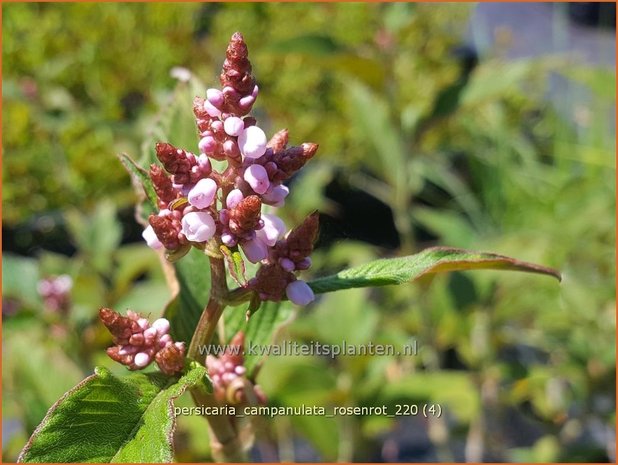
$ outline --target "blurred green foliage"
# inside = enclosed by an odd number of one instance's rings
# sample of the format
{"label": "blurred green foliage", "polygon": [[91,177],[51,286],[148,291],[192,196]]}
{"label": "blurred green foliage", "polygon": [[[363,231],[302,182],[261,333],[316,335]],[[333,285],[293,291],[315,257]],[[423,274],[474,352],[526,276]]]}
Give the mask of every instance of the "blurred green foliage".
{"label": "blurred green foliage", "polygon": [[4,221],[10,224],[25,220],[31,215],[72,205],[91,209],[100,196],[112,196],[117,202],[126,204],[132,195],[128,176],[119,164],[109,161],[120,151],[136,152],[146,127],[141,115],[152,113],[156,107],[158,94],[174,84],[169,71],[174,66],[186,66],[198,61],[201,54],[200,41],[194,40],[199,4],[111,4],[105,8],[95,4],[55,4],[12,4],[3,8],[3,136],[4,162],[3,179]]}
{"label": "blurred green foliage", "polygon": [[[5,348],[3,417],[16,420],[19,433],[5,444],[4,459],[12,460],[51,402],[96,363],[111,366],[101,350],[108,341],[95,321],[96,308],[106,305],[159,314],[169,295],[155,254],[141,244],[120,245],[121,236],[114,212],[134,201],[129,180],[114,154],[123,150],[136,158],[149,159],[155,138],[192,145],[191,97],[205,86],[198,80],[175,85],[168,72],[172,66],[186,66],[208,86],[215,85],[228,38],[236,29],[244,33],[261,92],[254,112],[269,134],[287,126],[293,143],[318,141],[321,150],[295,183],[283,214],[289,226],[316,207],[335,219],[345,217],[344,205],[327,193],[334,183],[353,195],[368,194],[392,214],[392,224],[380,225],[384,233],[393,228],[400,244],[396,251],[353,239],[330,241],[328,225],[321,231],[325,245],[316,251],[311,275],[318,276],[382,256],[401,255],[435,243],[496,252],[558,268],[564,276],[561,286],[540,276],[479,272],[439,276],[421,285],[349,291],[327,295],[276,334],[277,340],[395,344],[419,343],[418,357],[273,357],[266,361],[258,378],[273,405],[380,405],[440,403],[446,414],[427,422],[379,417],[283,417],[266,421],[256,448],[261,457],[285,460],[397,460],[604,461],[611,458],[615,426],[615,164],[615,136],[610,116],[615,104],[615,71],[587,66],[562,56],[507,60],[500,46],[477,62],[460,48],[471,6],[450,4],[19,4],[3,5],[4,221],[11,225],[56,208],[61,210],[77,252],[71,259],[47,252],[35,258],[3,255],[3,296],[21,309],[5,319]],[[39,276],[68,273],[75,281],[72,310],[67,322],[45,312],[34,291]],[[180,418],[177,447],[179,461],[198,461],[210,458],[202,418]],[[53,387],[33,374],[48,367],[50,358],[62,378]],[[561,81],[560,112],[546,98],[554,80]],[[26,366],[16,361],[33,344],[37,349]],[[59,325],[69,333],[59,339],[51,330]],[[413,455],[414,445],[429,453]]]}

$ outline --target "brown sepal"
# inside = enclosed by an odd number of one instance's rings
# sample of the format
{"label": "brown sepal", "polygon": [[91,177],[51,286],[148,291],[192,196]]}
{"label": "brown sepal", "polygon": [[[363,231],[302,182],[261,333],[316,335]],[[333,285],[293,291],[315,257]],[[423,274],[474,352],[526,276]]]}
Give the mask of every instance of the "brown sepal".
{"label": "brown sepal", "polygon": [[173,375],[184,370],[185,352],[184,348],[179,348],[174,344],[170,344],[156,353],[155,360],[160,370],[167,375]]}
{"label": "brown sepal", "polygon": [[281,257],[286,257],[296,262],[306,257],[310,256],[319,230],[319,213],[315,211],[305,218],[303,222],[289,233],[286,239],[278,242],[275,247],[277,254]]}
{"label": "brown sepal", "polygon": [[250,195],[241,200],[235,207],[230,210],[230,221],[229,223],[230,231],[235,234],[240,235],[256,230],[258,227],[261,214],[261,199],[256,195]]}
{"label": "brown sepal", "polygon": [[151,214],[149,218],[149,222],[158,238],[167,250],[177,250],[181,245],[178,237],[179,231],[170,217]]}
{"label": "brown sepal", "polygon": [[255,278],[251,284],[254,289],[259,295],[262,300],[280,301],[283,297],[286,288],[289,283],[296,279],[292,273],[285,270],[277,263],[274,264],[262,265],[258,271]]}
{"label": "brown sepal", "polygon": [[113,340],[115,344],[127,344],[129,339],[133,333],[139,332],[140,328],[137,321],[123,316],[111,309],[103,307],[99,311],[99,318],[113,336]]}
{"label": "brown sepal", "polygon": [[149,175],[153,183],[154,188],[160,203],[159,207],[164,208],[172,201],[178,197],[178,191],[173,187],[171,179],[169,178],[161,167],[155,164],[151,164]]}

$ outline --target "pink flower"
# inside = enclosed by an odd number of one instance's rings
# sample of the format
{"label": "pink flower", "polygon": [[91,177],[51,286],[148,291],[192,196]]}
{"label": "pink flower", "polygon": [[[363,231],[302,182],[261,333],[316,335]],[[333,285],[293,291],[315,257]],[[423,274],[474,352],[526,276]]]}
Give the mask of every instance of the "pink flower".
{"label": "pink flower", "polygon": [[211,153],[215,150],[216,146],[216,142],[214,138],[210,135],[207,135],[200,140],[198,144],[199,149],[201,153]]}
{"label": "pink flower", "polygon": [[207,100],[215,107],[219,108],[224,102],[224,94],[218,89],[213,88],[209,88],[206,92]]}
{"label": "pink flower", "polygon": [[221,111],[217,108],[208,100],[204,100],[203,107],[206,112],[212,117],[218,117],[221,115]]}
{"label": "pink flower", "polygon": [[259,239],[256,238],[251,240],[242,242],[241,246],[244,253],[248,260],[253,263],[256,263],[268,257],[268,250],[266,244]]}
{"label": "pink flower", "polygon": [[158,238],[153,229],[150,225],[142,232],[142,236],[147,243],[147,245],[153,249],[162,249],[163,245]]}
{"label": "pink flower", "polygon": [[226,118],[224,122],[224,129],[227,134],[231,136],[239,136],[244,129],[244,121],[238,117],[231,116]]}
{"label": "pink flower", "polygon": [[189,212],[182,219],[182,228],[181,232],[186,236],[189,241],[198,242],[204,242],[210,239],[214,234],[216,230],[215,222],[208,212]]}
{"label": "pink flower", "polygon": [[226,207],[229,209],[234,208],[239,202],[243,200],[244,196],[240,190],[239,189],[235,189],[231,191],[230,192],[226,199]]}
{"label": "pink flower", "polygon": [[269,189],[270,183],[266,169],[262,166],[257,164],[253,164],[248,167],[245,171],[243,176],[245,180],[257,194],[263,194]]}
{"label": "pink flower", "polygon": [[205,178],[199,180],[192,189],[188,192],[188,200],[191,205],[197,208],[202,209],[208,207],[213,203],[218,187],[215,181],[209,178]]}
{"label": "pink flower", "polygon": [[270,247],[273,247],[280,238],[285,234],[286,230],[284,222],[278,216],[271,214],[262,214],[261,218],[264,223],[264,227],[256,232],[257,237]]}
{"label": "pink flower", "polygon": [[238,137],[238,143],[241,153],[247,158],[255,159],[259,158],[265,153],[267,141],[265,133],[258,126],[249,126],[242,131]]}
{"label": "pink flower", "polygon": [[301,280],[296,280],[287,285],[286,290],[286,294],[289,299],[295,304],[304,306],[312,302],[315,298],[314,294],[312,290],[306,282]]}
{"label": "pink flower", "polygon": [[151,358],[148,354],[144,352],[140,352],[135,355],[134,359],[134,363],[138,368],[142,368],[146,366],[151,362]]}
{"label": "pink flower", "polygon": [[264,193],[262,197],[262,201],[267,204],[277,207],[283,206],[284,200],[289,193],[289,187],[282,185],[276,186],[271,186],[266,193]]}

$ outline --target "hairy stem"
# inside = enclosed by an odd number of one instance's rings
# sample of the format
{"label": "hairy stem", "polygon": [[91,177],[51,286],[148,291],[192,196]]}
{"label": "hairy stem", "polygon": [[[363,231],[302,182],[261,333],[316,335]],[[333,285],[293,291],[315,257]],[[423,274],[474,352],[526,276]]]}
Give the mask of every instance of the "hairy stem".
{"label": "hairy stem", "polygon": [[224,259],[210,256],[211,280],[211,291],[210,298],[201,316],[192,338],[187,356],[195,360],[200,356],[200,348],[211,343],[218,322],[226,305],[226,299],[228,292],[225,270]]}
{"label": "hairy stem", "polygon": [[[209,423],[211,434],[211,447],[213,458],[218,461],[223,462],[245,462],[247,459],[236,429],[227,415],[210,415],[205,417]],[[215,407],[220,407],[213,395],[205,392],[200,387],[196,387],[190,390],[192,397],[196,406]]]}
{"label": "hairy stem", "polygon": [[[219,320],[226,306],[228,292],[224,262],[223,258],[211,256],[209,257],[211,273],[211,292],[209,300],[201,316],[192,338],[187,355],[196,361],[200,357],[200,348],[207,346],[211,343]],[[231,418],[226,415],[209,415],[205,417],[209,424],[211,432],[211,441],[213,457],[218,461],[229,462],[243,462],[247,459],[236,429]],[[216,407],[220,406],[212,394],[204,391],[201,387],[197,386],[190,390],[196,406]]]}

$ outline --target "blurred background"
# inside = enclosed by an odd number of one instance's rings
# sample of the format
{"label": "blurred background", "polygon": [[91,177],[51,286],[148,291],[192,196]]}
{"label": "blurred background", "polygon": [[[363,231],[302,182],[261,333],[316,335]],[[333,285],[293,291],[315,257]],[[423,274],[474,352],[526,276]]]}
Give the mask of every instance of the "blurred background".
{"label": "blurred background", "polygon": [[[100,364],[122,373],[103,353],[111,341],[96,318],[98,308],[131,309],[158,316],[170,295],[156,254],[144,244],[133,213],[137,196],[116,154],[124,152],[138,159],[160,138],[197,151],[191,100],[216,85],[227,42],[235,30],[244,33],[261,93],[253,112],[268,134],[287,126],[292,143],[319,142],[320,152],[293,182],[292,193],[281,214],[291,226],[314,208],[321,211],[321,233],[310,276],[320,276],[377,258],[409,254],[434,244],[490,251],[558,268],[564,276],[561,284],[542,276],[486,271],[439,275],[430,283],[333,293],[301,312],[279,332],[278,339],[332,343],[418,343],[419,354],[411,357],[274,357],[266,361],[258,378],[272,405],[360,406],[437,403],[444,409],[441,418],[334,417],[291,416],[264,420],[251,457],[257,461],[615,461],[615,4],[387,4],[198,4],[6,4],[2,4],[3,292],[3,461],[13,461],[52,403]],[[176,443],[178,461],[210,460],[205,421],[197,416],[179,418]],[[175,78],[174,67],[185,67],[193,76],[187,83]]]}

